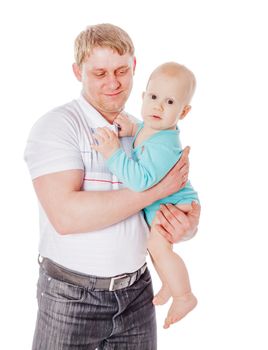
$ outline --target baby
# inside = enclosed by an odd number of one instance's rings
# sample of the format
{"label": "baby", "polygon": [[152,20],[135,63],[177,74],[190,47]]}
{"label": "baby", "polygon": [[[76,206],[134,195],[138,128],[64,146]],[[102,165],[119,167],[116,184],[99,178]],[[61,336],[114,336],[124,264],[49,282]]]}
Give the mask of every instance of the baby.
{"label": "baby", "polygon": [[[119,136],[134,136],[132,155],[130,159],[121,147],[120,142],[116,134],[107,127],[99,129],[95,137],[98,143],[91,145],[93,149],[101,153],[106,160],[107,165],[112,173],[129,188],[135,191],[143,191],[155,185],[164,177],[180,158],[182,151],[177,123],[187,115],[191,108],[189,104],[194,93],[196,81],[192,72],[184,66],[174,62],[169,62],[161,65],[152,72],[143,96],[142,113],[143,123],[134,124],[126,115],[120,114],[113,122],[119,126]],[[173,250],[172,244],[165,239],[157,230],[156,226],[159,222],[156,213],[162,204],[172,203],[185,212],[190,211],[195,202],[198,201],[198,197],[188,180],[184,188],[177,192],[152,204],[144,209],[146,221],[151,226],[148,241],[148,249],[157,272],[162,282],[162,287],[153,300],[154,305],[158,305],[166,303],[170,296],[173,300],[164,323],[164,328],[168,328],[173,323],[177,322],[195,307],[198,299],[192,294],[188,273],[183,261]]]}

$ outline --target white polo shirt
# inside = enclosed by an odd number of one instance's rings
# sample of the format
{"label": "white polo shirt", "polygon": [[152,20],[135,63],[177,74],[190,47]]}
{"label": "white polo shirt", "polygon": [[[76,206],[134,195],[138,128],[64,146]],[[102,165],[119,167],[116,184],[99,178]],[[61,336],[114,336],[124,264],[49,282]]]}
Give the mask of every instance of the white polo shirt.
{"label": "white polo shirt", "polygon": [[[49,112],[37,121],[30,132],[25,151],[25,157],[32,179],[51,173],[74,169],[84,169],[83,191],[105,191],[116,190],[124,187],[114,175],[108,170],[101,155],[92,149],[90,145],[94,141],[92,136],[97,127],[111,126],[81,95],[81,97],[55,109]],[[60,235],[55,230],[40,204],[40,235],[39,252],[42,256],[47,257],[67,268],[83,273],[99,276],[113,276],[127,272],[132,272],[140,268],[145,262],[147,251],[147,236],[148,230],[142,212],[136,214],[121,222],[104,229],[92,232]],[[125,137],[120,139],[122,147],[130,156],[132,138]]]}

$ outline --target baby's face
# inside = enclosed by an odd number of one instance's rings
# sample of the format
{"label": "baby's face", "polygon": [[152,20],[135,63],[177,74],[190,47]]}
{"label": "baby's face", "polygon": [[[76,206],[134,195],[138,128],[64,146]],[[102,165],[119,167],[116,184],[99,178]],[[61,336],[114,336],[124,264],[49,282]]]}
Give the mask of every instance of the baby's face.
{"label": "baby's face", "polygon": [[145,125],[157,130],[170,129],[175,129],[176,125],[185,106],[185,88],[186,88],[184,79],[173,78],[164,74],[158,74],[152,78],[148,84],[147,89],[143,96],[142,115]]}

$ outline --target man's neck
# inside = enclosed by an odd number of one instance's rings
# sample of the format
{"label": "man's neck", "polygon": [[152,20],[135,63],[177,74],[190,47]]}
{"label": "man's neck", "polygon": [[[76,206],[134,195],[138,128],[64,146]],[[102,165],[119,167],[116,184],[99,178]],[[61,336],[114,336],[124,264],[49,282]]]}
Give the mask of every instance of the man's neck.
{"label": "man's neck", "polygon": [[98,111],[109,124],[113,124],[113,123],[117,116],[118,116],[119,112],[114,112],[108,113],[100,111]]}

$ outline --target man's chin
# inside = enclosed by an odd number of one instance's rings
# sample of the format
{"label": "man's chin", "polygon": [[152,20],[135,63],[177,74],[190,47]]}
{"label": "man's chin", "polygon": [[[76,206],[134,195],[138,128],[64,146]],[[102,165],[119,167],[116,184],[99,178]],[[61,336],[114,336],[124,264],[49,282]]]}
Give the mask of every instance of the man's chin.
{"label": "man's chin", "polygon": [[119,113],[124,109],[125,105],[125,103],[123,104],[120,103],[120,104],[109,105],[103,106],[103,112],[110,113]]}
{"label": "man's chin", "polygon": [[124,107],[128,97],[123,91],[122,93],[117,96],[118,97],[105,99],[103,101],[103,107],[108,111],[112,112],[121,111]]}

